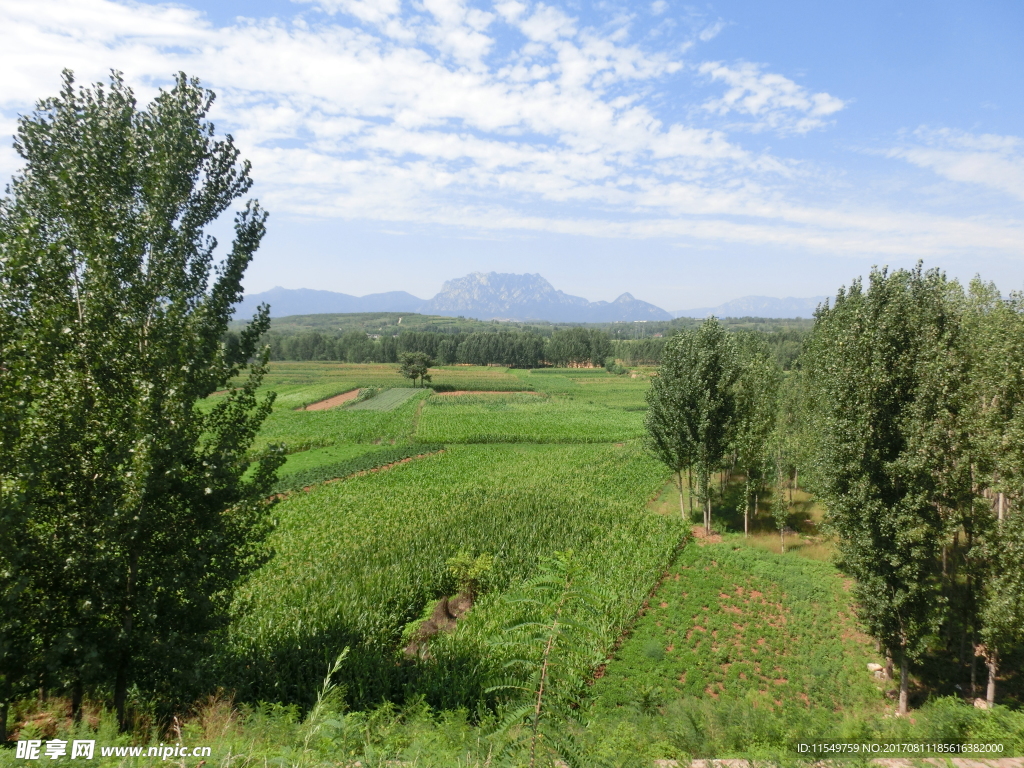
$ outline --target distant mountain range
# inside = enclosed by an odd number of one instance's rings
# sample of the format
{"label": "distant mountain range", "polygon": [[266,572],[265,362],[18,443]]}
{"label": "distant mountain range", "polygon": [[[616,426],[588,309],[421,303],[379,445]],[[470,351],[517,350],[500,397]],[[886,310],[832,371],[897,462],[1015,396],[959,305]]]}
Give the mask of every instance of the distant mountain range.
{"label": "distant mountain range", "polygon": [[541,320],[556,322],[601,322],[647,320],[669,320],[672,316],[664,310],[625,293],[612,302],[593,302],[557,290],[539,274],[478,273],[445,282],[440,292],[430,300],[421,299],[405,292],[388,292],[360,297],[320,290],[275,288],[263,293],[247,295],[237,307],[235,316],[240,319],[252,315],[259,304],[265,302],[270,305],[272,317],[329,313],[377,312],[406,312],[445,316],[462,316],[480,319]]}
{"label": "distant mountain range", "polygon": [[673,317],[686,317],[701,318],[711,316],[736,318],[741,317],[778,318],[812,318],[818,305],[830,297],[823,296],[806,298],[787,297],[783,299],[759,296],[746,296],[720,305],[716,307],[699,308],[672,312]]}
{"label": "distant mountain range", "polygon": [[475,273],[444,282],[441,292],[427,301],[401,290],[359,297],[325,290],[274,288],[263,293],[246,295],[236,308],[235,317],[241,319],[251,316],[261,302],[270,304],[272,317],[336,313],[403,312],[445,316],[465,316],[483,320],[498,319],[522,321],[537,320],[556,322],[622,322],[652,320],[668,320],[674,317],[703,317],[713,314],[720,317],[754,316],[775,318],[790,317],[810,317],[817,305],[824,297],[808,299],[747,297],[716,307],[669,312],[624,293],[612,302],[593,302],[557,290],[539,274]]}

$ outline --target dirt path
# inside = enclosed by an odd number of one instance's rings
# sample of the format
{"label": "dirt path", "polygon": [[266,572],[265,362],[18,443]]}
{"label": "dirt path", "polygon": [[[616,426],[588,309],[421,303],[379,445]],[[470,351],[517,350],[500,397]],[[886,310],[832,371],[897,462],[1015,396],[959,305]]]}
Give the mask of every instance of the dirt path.
{"label": "dirt path", "polygon": [[360,389],[355,389],[309,405],[298,410],[313,411],[325,410],[337,407],[358,397]]}

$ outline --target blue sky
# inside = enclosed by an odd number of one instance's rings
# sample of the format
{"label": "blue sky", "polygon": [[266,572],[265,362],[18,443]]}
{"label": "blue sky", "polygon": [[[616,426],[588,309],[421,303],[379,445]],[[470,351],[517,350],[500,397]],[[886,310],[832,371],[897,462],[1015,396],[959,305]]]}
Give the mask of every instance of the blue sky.
{"label": "blue sky", "polygon": [[[0,132],[13,134],[16,116],[58,89],[60,69],[70,66],[81,82],[102,79],[110,68],[120,69],[144,101],[178,69],[199,77],[219,94],[213,117],[220,131],[230,131],[254,166],[255,193],[271,212],[270,231],[245,283],[251,293],[278,285],[364,293],[401,289],[428,298],[448,279],[473,271],[539,272],[565,292],[609,301],[625,290],[670,310],[716,304],[742,295],[825,296],[875,264],[907,267],[920,259],[964,280],[978,273],[1008,291],[1024,288],[1024,8],[1021,2],[675,2],[613,3],[433,0],[263,0],[165,4],[86,0],[0,0]],[[0,176],[10,177],[18,160],[6,147],[0,155]]]}

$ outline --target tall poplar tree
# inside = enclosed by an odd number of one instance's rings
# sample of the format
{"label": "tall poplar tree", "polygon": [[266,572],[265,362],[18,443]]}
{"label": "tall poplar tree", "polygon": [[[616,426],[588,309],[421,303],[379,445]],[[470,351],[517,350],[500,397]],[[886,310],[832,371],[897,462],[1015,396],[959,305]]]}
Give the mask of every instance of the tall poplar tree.
{"label": "tall poplar tree", "polygon": [[647,395],[649,407],[646,422],[648,447],[673,473],[680,488],[680,504],[682,512],[682,472],[691,466],[696,477],[697,493],[704,509],[705,532],[711,533],[711,475],[722,459],[730,443],[735,425],[736,395],[734,388],[738,373],[734,340],[714,317],[705,321],[697,330],[679,333],[666,344],[661,366]]}
{"label": "tall poplar tree", "polygon": [[748,534],[751,503],[756,516],[759,492],[771,463],[773,434],[776,424],[782,373],[763,335],[759,333],[738,334],[739,373],[736,385],[736,415],[735,444],[738,462],[745,475],[744,514],[744,534]]}
{"label": "tall poplar tree", "polygon": [[[0,630],[0,677],[8,698],[31,684],[67,689],[78,703],[85,687],[111,692],[123,726],[130,686],[169,697],[199,685],[211,639],[225,626],[234,588],[267,557],[268,494],[281,456],[268,452],[248,480],[249,449],[273,399],[256,397],[267,361],[256,345],[270,323],[264,306],[231,347],[221,343],[234,305],[242,296],[241,279],[264,233],[266,214],[251,200],[235,216],[233,244],[217,262],[215,240],[203,231],[251,187],[249,163],[241,161],[230,136],[218,140],[206,117],[214,96],[181,74],[144,109],[138,109],[132,92],[115,72],[108,87],[77,88],[66,71],[62,91],[19,120],[15,148],[25,162],[0,206],[0,307],[4,313],[0,389],[3,442],[0,452],[0,513],[7,528],[0,552],[0,600],[4,601]],[[229,387],[247,366],[248,375],[212,408],[199,405],[213,391]]]}
{"label": "tall poplar tree", "polygon": [[940,507],[951,483],[943,483],[942,464],[951,458],[936,454],[958,419],[958,360],[962,357],[960,331],[963,292],[936,270],[924,272],[920,265],[915,270],[873,271],[867,289],[858,280],[817,312],[815,328],[805,345],[803,362],[810,397],[815,448],[814,487],[828,511],[828,523],[839,536],[840,566],[856,578],[855,592],[866,627],[901,664],[900,712],[907,712],[909,662],[923,651],[923,640],[939,624],[942,599],[937,557],[944,526]]}

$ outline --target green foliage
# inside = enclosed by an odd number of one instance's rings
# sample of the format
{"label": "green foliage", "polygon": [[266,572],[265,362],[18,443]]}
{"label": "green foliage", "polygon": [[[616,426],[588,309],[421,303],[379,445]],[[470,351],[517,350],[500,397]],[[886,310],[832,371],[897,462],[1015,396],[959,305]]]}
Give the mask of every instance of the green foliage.
{"label": "green foliage", "polygon": [[432,444],[413,444],[386,448],[363,453],[346,460],[321,465],[287,474],[279,478],[273,487],[273,493],[287,493],[336,479],[347,477],[354,474],[378,468],[413,457],[436,452],[444,449],[444,445]]}
{"label": "green foliage", "polygon": [[[221,265],[214,266],[214,242],[203,231],[252,186],[248,168],[229,138],[219,141],[205,119],[214,97],[182,74],[144,110],[137,109],[133,94],[115,72],[109,86],[76,89],[67,71],[61,93],[20,119],[15,147],[26,163],[0,207],[0,229],[3,379],[0,386],[5,421],[0,462],[0,492],[5,531],[0,567],[0,673],[5,701],[19,688],[46,686],[70,691],[77,698],[86,687],[111,689],[122,721],[130,685],[169,700],[200,690],[212,641],[226,625],[235,588],[269,557],[264,541],[271,527],[265,500],[283,456],[270,450],[246,481],[247,454],[273,400],[256,398],[266,364],[256,345],[269,323],[264,307],[229,348],[221,342],[247,266],[264,235],[265,213],[251,200],[235,218],[234,241]],[[196,404],[237,377],[252,359],[247,377],[211,408]]]}
{"label": "green foliage", "polygon": [[742,333],[737,335],[739,374],[736,381],[736,421],[734,443],[737,462],[745,476],[744,510],[745,532],[748,526],[748,509],[762,489],[768,476],[772,457],[772,443],[776,430],[782,372],[771,355],[766,341],[759,334]]}
{"label": "green foliage", "polygon": [[981,636],[989,650],[990,659],[997,659],[1001,652],[1007,651],[1015,645],[1024,643],[1024,514],[1018,511],[1008,515],[1002,523],[998,524],[982,548],[988,572],[983,587],[981,618]]}
{"label": "green foliage", "polygon": [[603,630],[601,605],[605,601],[588,585],[589,575],[571,552],[557,552],[554,557],[540,566],[539,573],[510,599],[516,614],[525,618],[506,628],[495,644],[499,654],[513,656],[504,665],[509,674],[508,680],[488,690],[499,691],[509,699],[497,732],[505,738],[504,750],[525,752],[530,768],[537,764],[538,754],[545,765],[555,755],[575,768],[587,765],[575,735],[584,728],[576,715],[582,691],[581,680],[601,659],[592,650],[600,647]]}
{"label": "green foliage", "polygon": [[422,384],[431,380],[428,369],[436,363],[430,356],[423,352],[404,352],[399,355],[399,373],[403,376],[413,380],[414,386],[418,378]]}
{"label": "green foliage", "polygon": [[484,553],[474,558],[469,552],[462,550],[455,556],[447,560],[448,570],[455,579],[457,592],[466,594],[475,601],[494,566],[494,557],[488,553]]}
{"label": "green foliage", "polygon": [[545,353],[549,363],[561,367],[580,367],[584,366],[603,367],[606,359],[612,352],[610,341],[607,334],[602,331],[580,327],[574,327],[553,333]]}
{"label": "green foliage", "polygon": [[[815,488],[829,512],[828,523],[838,535],[842,567],[857,579],[856,593],[862,617],[872,635],[900,658],[915,657],[938,624],[943,599],[936,575],[938,549],[944,527],[937,504],[962,477],[965,467],[946,466],[960,457],[948,439],[959,434],[956,391],[963,379],[957,367],[962,292],[937,271],[924,272],[920,267],[912,271],[874,271],[866,291],[858,280],[837,296],[834,306],[819,309],[815,328],[806,344],[805,369],[810,395],[816,457],[814,468]],[[905,708],[906,688],[904,683],[901,708]]]}
{"label": "green foliage", "polygon": [[608,357],[605,362],[605,369],[610,373],[617,375],[623,375],[629,373],[628,369],[618,364],[614,357]]}
{"label": "green foliage", "polygon": [[736,396],[734,389],[738,374],[734,339],[728,335],[715,318],[710,318],[695,331],[681,333],[671,339],[666,348],[662,363],[647,395],[649,408],[645,421],[648,448],[674,473],[679,488],[681,511],[683,500],[682,472],[692,467],[696,475],[698,496],[705,506],[705,529],[711,531],[710,476],[725,454],[735,428]]}

